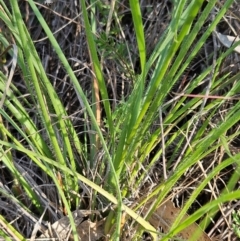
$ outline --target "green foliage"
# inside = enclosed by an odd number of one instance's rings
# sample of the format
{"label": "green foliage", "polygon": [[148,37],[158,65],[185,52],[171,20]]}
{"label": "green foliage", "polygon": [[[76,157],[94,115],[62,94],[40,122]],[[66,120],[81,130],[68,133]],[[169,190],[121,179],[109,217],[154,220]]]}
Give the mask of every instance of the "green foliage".
{"label": "green foliage", "polygon": [[[240,197],[239,191],[235,191],[240,172],[239,155],[232,156],[228,149],[228,141],[235,136],[239,135],[239,131],[228,138],[226,134],[240,119],[240,107],[239,102],[226,112],[224,122],[217,123],[217,128],[210,128],[210,118],[222,108],[224,100],[214,99],[208,102],[204,98],[197,96],[189,100],[186,96],[196,89],[210,76],[209,92],[202,90],[200,94],[205,95],[214,94],[239,78],[239,75],[218,77],[218,71],[223,59],[232,52],[233,47],[217,58],[215,63],[205,69],[188,84],[184,90],[184,95],[179,97],[174,103],[166,101],[170,94],[194,58],[226,12],[233,0],[226,1],[202,36],[197,37],[217,1],[209,1],[202,11],[204,0],[190,1],[175,1],[170,24],[156,44],[148,60],[145,39],[145,33],[139,0],[129,0],[140,63],[140,73],[136,73],[124,57],[127,52],[127,45],[116,42],[115,38],[119,33],[119,29],[114,25],[110,30],[96,35],[96,22],[92,13],[90,20],[85,0],[80,0],[89,52],[94,72],[103,104],[103,110],[106,116],[102,126],[97,120],[96,107],[92,107],[56,39],[33,1],[28,1],[70,78],[86,116],[89,116],[91,129],[100,140],[100,144],[91,155],[81,142],[71,121],[67,116],[65,109],[45,72],[32,40],[24,24],[17,1],[11,0],[12,15],[4,4],[5,12],[0,13],[1,18],[14,36],[18,50],[17,64],[32,98],[19,101],[21,94],[13,82],[7,92],[5,88],[6,77],[1,71],[0,80],[0,99],[4,98],[5,91],[7,97],[4,101],[4,108],[0,109],[1,118],[5,120],[0,123],[1,137],[0,144],[1,159],[13,176],[17,187],[21,187],[38,210],[42,211],[43,207],[38,196],[27,179],[20,175],[19,170],[14,166],[11,151],[16,150],[24,154],[48,175],[55,184],[65,208],[70,216],[70,221],[74,234],[74,239],[77,240],[76,229],[70,208],[77,206],[81,201],[73,192],[78,193],[80,181],[102,195],[116,206],[108,215],[105,227],[106,235],[110,232],[111,240],[119,240],[121,236],[121,223],[123,210],[139,224],[137,236],[144,230],[148,230],[157,241],[159,232],[151,224],[139,216],[136,210],[130,208],[123,204],[123,200],[130,198],[133,193],[137,193],[148,177],[151,170],[158,162],[163,154],[164,142],[166,149],[178,140],[176,148],[165,164],[165,170],[169,176],[163,176],[149,195],[155,199],[147,218],[151,216],[160,204],[169,194],[187,170],[205,158],[220,146],[224,146],[229,157],[206,174],[203,181],[194,189],[175,221],[171,225],[169,232],[162,240],[167,240],[176,236],[179,232],[199,219],[203,219],[200,225],[203,230],[211,218],[215,216],[220,204]],[[132,91],[126,100],[122,100],[113,111],[103,72],[104,59],[121,59],[122,62],[126,62],[125,74],[131,77],[134,85]],[[216,199],[201,208],[183,222],[182,218],[199,195],[215,176],[232,164],[236,164],[236,169],[230,177],[225,187]],[[88,166],[95,166],[95,158],[99,151],[103,153],[102,163],[96,169],[100,177],[104,174],[106,179],[92,181],[82,173],[88,173]],[[101,24],[107,25],[111,11],[114,11],[114,5],[107,6],[99,1],[91,6],[92,12],[99,11],[103,16]],[[44,136],[25,109],[37,105],[36,110],[45,132]],[[79,170],[74,155],[76,148],[79,155],[86,157],[83,167],[87,170]],[[4,60],[5,49],[9,44],[1,34],[0,57]],[[234,214],[234,230],[239,236],[239,214]],[[239,81],[226,94],[232,96],[240,91]],[[24,141],[24,145],[9,130],[5,123],[6,121]],[[58,172],[63,178],[63,185],[59,179]],[[90,145],[96,144],[96,140],[90,140]],[[201,121],[201,128],[195,128]],[[185,144],[186,138],[189,143]]]}
{"label": "green foliage", "polygon": [[103,50],[104,50],[104,56],[103,54],[104,59],[110,59],[123,58],[122,56],[126,56],[127,52],[126,47],[124,43],[117,43],[114,37],[117,33],[117,29],[116,31],[110,32],[110,36],[109,36],[104,32],[100,34],[99,38],[96,38],[96,42],[98,49]]}
{"label": "green foliage", "polygon": [[233,211],[232,215],[233,221],[232,226],[236,235],[240,238],[240,211]]}

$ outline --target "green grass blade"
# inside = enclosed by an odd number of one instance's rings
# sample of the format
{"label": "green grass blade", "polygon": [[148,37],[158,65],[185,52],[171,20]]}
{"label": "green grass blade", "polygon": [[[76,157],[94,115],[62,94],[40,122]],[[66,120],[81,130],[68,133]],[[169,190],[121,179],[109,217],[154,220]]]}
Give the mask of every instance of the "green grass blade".
{"label": "green grass blade", "polygon": [[[41,110],[42,118],[43,116],[43,121],[54,149],[55,154],[60,163],[64,164],[65,160],[63,154],[59,145],[56,133],[52,125],[52,120],[51,120],[49,111],[47,103],[40,85],[41,80],[37,77],[37,73],[39,66],[36,62],[29,47],[29,44],[31,41],[30,37],[26,34],[26,32],[24,28],[24,24],[20,16],[20,11],[16,2],[14,1],[12,4],[15,15],[17,17],[16,21],[20,36],[22,44],[24,54],[25,54],[31,76],[39,105]],[[67,177],[66,180],[67,183],[70,184],[72,180]],[[68,188],[68,184],[64,187]]]}
{"label": "green grass blade", "polygon": [[[183,217],[187,212],[187,211],[191,205],[196,199],[197,197],[204,188],[209,183],[212,178],[216,176],[219,172],[230,165],[234,163],[234,162],[235,161],[230,158],[220,164],[209,174],[207,176],[194,191],[188,200],[185,204],[180,213],[176,218],[176,219],[172,225],[171,230],[173,230],[180,224],[181,220]],[[231,190],[228,191],[231,192]],[[216,207],[217,209],[217,206]]]}
{"label": "green grass blade", "polygon": [[145,69],[146,59],[146,51],[145,42],[144,29],[142,21],[142,17],[141,12],[140,5],[138,0],[131,0],[129,1],[133,19],[134,28],[137,40],[139,53],[141,68],[142,73],[143,73]]}
{"label": "green grass blade", "polygon": [[[106,153],[107,158],[111,168],[111,171],[115,177],[114,179],[114,183],[112,183],[117,193],[119,201],[118,212],[118,222],[119,222],[118,226],[120,225],[121,207],[122,203],[121,197],[121,193],[119,187],[118,180],[115,174],[115,171],[112,163],[112,159],[110,155],[104,139],[100,129],[93,113],[87,99],[84,94],[78,82],[78,81],[64,55],[63,54],[61,49],[51,32],[39,11],[32,0],[29,0],[29,3],[37,17],[52,44],[55,50],[67,71],[73,83],[77,93],[79,94],[80,100],[82,103],[83,101],[85,108],[86,106],[87,111],[91,118],[93,124],[95,128],[98,133],[104,149]],[[98,69],[94,71],[100,71],[102,70]]]}
{"label": "green grass blade", "polygon": [[181,224],[172,231],[166,236],[161,240],[165,241],[169,239],[169,238],[174,236],[186,227],[197,220],[201,217],[206,213],[210,211],[214,208],[220,204],[227,202],[227,201],[236,200],[240,198],[240,192],[239,190],[231,193],[228,193],[224,195],[222,195],[216,200],[210,202],[196,211],[195,213],[190,216]]}
{"label": "green grass blade", "polygon": [[114,131],[112,119],[110,104],[107,90],[105,82],[101,68],[99,60],[97,54],[96,46],[93,35],[91,27],[88,18],[88,16],[85,2],[84,0],[80,0],[80,3],[82,7],[84,22],[88,45],[92,63],[93,65],[96,78],[99,84],[100,92],[101,93],[104,107],[107,116],[107,120],[109,127],[111,135],[113,135]]}
{"label": "green grass blade", "polygon": [[[50,167],[48,166],[54,166],[70,175],[74,176],[76,175],[78,179],[98,192],[105,197],[111,202],[117,206],[119,202],[117,198],[110,193],[103,189],[99,186],[85,177],[77,173],[75,173],[70,169],[64,165],[60,165],[58,162],[34,152],[31,151],[25,148],[20,145],[11,144],[11,143],[0,140],[0,144],[6,147],[11,148],[12,148],[26,154],[27,155],[45,172],[49,175],[53,176],[52,178],[54,178],[54,176],[51,174],[52,170],[48,168]],[[125,211],[142,226],[146,229],[150,231],[155,239],[153,240],[157,240],[156,237],[156,229],[132,210],[126,206],[124,205],[123,205],[121,210]],[[42,164],[42,162],[43,161],[46,164]],[[56,180],[53,179],[55,183]],[[38,161],[41,159],[42,161]]]}
{"label": "green grass blade", "polygon": [[[12,236],[13,238],[14,237],[16,241],[26,241],[26,239],[8,222],[5,219],[1,214],[0,217],[0,221],[1,227],[8,231],[8,232],[12,234]],[[7,235],[3,230],[0,230],[0,238],[4,238],[5,241],[12,241],[12,238],[9,237],[8,233]]]}

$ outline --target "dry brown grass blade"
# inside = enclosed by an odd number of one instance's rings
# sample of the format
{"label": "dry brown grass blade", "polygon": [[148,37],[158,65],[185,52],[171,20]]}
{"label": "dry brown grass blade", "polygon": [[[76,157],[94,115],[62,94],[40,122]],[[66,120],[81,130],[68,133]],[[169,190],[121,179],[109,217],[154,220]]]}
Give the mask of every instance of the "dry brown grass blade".
{"label": "dry brown grass blade", "polygon": [[[21,241],[21,239],[16,235],[15,234],[11,227],[11,224],[8,224],[4,217],[2,216],[1,215],[0,222],[0,226],[1,230],[5,230],[11,238],[12,238],[16,241]],[[1,241],[1,236],[0,239]]]}
{"label": "dry brown grass blade", "polygon": [[[148,221],[157,229],[162,228],[164,233],[167,233],[169,229],[172,225],[182,209],[174,207],[174,205],[172,201],[168,200],[163,202],[155,211],[151,216]],[[194,223],[182,231],[178,234],[178,237],[182,238],[185,240],[189,240],[194,237],[195,234],[198,238],[194,240],[197,241],[212,241],[204,231],[195,223]],[[145,216],[150,208],[153,202],[150,202],[145,205],[143,211],[142,209],[142,214]],[[188,216],[186,213],[183,218],[184,221]]]}

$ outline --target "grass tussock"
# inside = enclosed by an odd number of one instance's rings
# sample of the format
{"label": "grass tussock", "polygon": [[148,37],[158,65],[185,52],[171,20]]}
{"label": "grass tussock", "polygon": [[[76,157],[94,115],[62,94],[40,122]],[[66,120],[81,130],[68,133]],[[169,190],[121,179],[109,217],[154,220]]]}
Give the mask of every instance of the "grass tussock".
{"label": "grass tussock", "polygon": [[0,157],[0,237],[6,240],[32,240],[56,238],[60,240],[176,240],[237,240],[239,236],[239,172],[239,118],[239,53],[235,50],[238,43],[233,42],[229,49],[224,47],[216,32],[235,37],[239,24],[239,7],[235,1],[167,1],[96,1],[8,1],[0,0]]}

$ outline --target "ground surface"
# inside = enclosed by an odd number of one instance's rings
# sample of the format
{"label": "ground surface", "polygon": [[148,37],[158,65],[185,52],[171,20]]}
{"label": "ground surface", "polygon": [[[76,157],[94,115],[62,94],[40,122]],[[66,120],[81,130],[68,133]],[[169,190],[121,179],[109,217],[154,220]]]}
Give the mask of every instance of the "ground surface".
{"label": "ground surface", "polygon": [[[106,26],[106,18],[103,5],[101,11],[96,13],[97,25],[97,39],[99,47],[99,56],[105,50],[105,57],[103,63],[105,76],[108,81],[109,94],[113,101],[112,107],[115,108],[119,100],[125,99],[131,91],[132,86],[130,66],[137,72],[139,68],[139,60],[137,56],[136,41],[133,31],[133,25],[127,1],[121,1],[117,10],[120,22],[112,23],[112,32],[108,41],[104,41],[104,33]],[[78,1],[55,1],[50,5],[37,4],[55,36],[74,70],[79,81],[86,94],[91,98],[92,80],[92,73],[84,29],[79,10]],[[22,11],[26,11],[25,20],[46,71],[54,86],[65,105],[66,109],[79,133],[82,131],[82,114],[79,110],[78,100],[70,80],[52,48],[36,18],[33,14],[27,2],[22,1],[21,5]],[[147,0],[142,2],[142,10],[146,34],[147,52],[149,57],[156,43],[171,20],[172,2],[167,0],[161,1]],[[179,181],[172,194],[174,202],[180,207],[194,188],[198,177],[203,178],[204,170],[216,165],[227,155],[224,150],[220,149],[207,157],[202,163],[202,167],[199,165],[188,171]],[[219,237],[218,240],[237,240],[232,229],[232,218],[231,213],[233,209],[238,210],[240,203],[237,199],[236,201],[224,205],[209,227],[206,231],[210,237]],[[197,75],[213,61],[210,55],[214,50],[214,37],[208,40],[198,55],[188,68],[188,72],[178,81],[175,92],[180,92],[195,75]],[[222,172],[212,182],[212,190],[206,189],[199,197],[189,211],[189,215],[209,201],[224,187],[234,168],[232,165]],[[24,169],[32,172],[33,179],[43,186],[42,191],[47,197],[52,206],[52,210],[56,207],[57,197],[53,186],[46,176],[36,177],[42,174],[38,169],[16,153],[16,158],[22,161],[18,162]],[[233,28],[238,34],[240,29],[240,9],[239,4],[235,3],[228,15],[233,17],[222,21],[217,30],[223,34],[234,35]],[[31,236],[36,221],[42,215],[38,213],[30,217],[23,213],[16,223],[16,227],[27,237]],[[233,53],[222,65],[222,75],[227,72],[239,70],[239,54]],[[16,215],[11,210],[16,210],[12,202],[7,204],[6,200],[1,200],[1,213],[9,220],[15,219]],[[63,216],[62,209],[48,214],[48,221],[53,223]],[[152,174],[152,180],[157,183],[160,178],[158,174],[162,168],[160,163]],[[1,181],[3,185],[13,185],[8,177],[8,173],[3,171]],[[231,152],[239,152],[239,139],[235,138],[231,144]],[[19,81],[19,88],[24,93],[28,92],[16,73],[15,80]],[[166,151],[166,156],[171,156],[175,147],[173,146]],[[235,101],[226,102],[225,108],[231,108]],[[121,47],[127,43],[128,47],[128,52]],[[32,116],[36,121],[39,116],[34,116],[36,112],[32,111]],[[225,119],[220,114],[216,116],[216,123],[219,118]],[[33,206],[29,203],[29,210]],[[209,27],[207,22],[205,28]],[[195,94],[201,90],[196,90]],[[89,222],[86,227],[90,226]]]}

